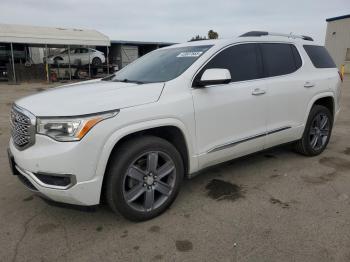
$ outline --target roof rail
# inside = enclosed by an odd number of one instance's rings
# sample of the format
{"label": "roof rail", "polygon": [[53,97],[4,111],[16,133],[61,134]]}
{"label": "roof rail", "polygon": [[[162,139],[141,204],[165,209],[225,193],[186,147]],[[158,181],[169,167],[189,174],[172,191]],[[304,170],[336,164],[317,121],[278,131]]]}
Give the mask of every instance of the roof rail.
{"label": "roof rail", "polygon": [[291,38],[295,39],[298,38],[309,41],[313,41],[313,38],[309,37],[311,36],[299,35],[287,34],[279,33],[275,33],[264,31],[250,31],[246,33],[245,33],[239,36],[242,37],[248,37],[265,36],[269,35],[272,36],[279,36]]}

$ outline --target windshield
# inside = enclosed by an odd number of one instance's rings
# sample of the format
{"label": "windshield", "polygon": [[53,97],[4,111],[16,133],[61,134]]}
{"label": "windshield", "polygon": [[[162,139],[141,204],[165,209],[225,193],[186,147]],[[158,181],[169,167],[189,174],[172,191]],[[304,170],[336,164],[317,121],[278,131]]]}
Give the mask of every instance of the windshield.
{"label": "windshield", "polygon": [[174,48],[160,49],[152,52],[147,55],[140,58],[117,73],[112,77],[105,78],[105,80],[116,81],[131,82],[142,83],[163,82],[168,81],[177,77],[183,73],[187,69],[203,54],[213,45],[203,45],[201,46],[193,46]]}

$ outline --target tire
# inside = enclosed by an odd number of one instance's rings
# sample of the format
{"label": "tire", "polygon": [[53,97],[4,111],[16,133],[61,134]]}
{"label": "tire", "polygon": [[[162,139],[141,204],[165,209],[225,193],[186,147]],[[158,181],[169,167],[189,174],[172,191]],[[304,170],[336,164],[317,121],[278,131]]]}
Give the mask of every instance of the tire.
{"label": "tire", "polygon": [[172,144],[165,140],[154,136],[141,136],[123,143],[111,157],[106,175],[106,182],[105,187],[106,199],[109,205],[114,212],[118,212],[128,219],[134,221],[143,221],[148,220],[157,216],[164,212],[174,201],[179,191],[184,175],[184,167],[182,158],[180,154]]}
{"label": "tire", "polygon": [[95,66],[100,66],[102,63],[101,59],[99,57],[95,57],[94,59],[93,57],[92,64]]}
{"label": "tire", "polygon": [[329,109],[323,106],[319,105],[314,105],[311,110],[308,118],[302,138],[296,142],[295,149],[300,154],[307,156],[315,156],[320,154],[324,151],[328,144],[331,135],[333,124],[333,117]]}

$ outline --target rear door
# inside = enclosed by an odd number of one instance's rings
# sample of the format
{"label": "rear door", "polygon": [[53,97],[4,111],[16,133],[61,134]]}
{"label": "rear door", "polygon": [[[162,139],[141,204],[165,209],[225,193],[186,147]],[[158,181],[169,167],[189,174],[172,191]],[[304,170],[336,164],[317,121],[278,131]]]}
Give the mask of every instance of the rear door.
{"label": "rear door", "polygon": [[[260,43],[259,45],[263,63],[265,81],[268,86],[267,129],[266,147],[269,147],[297,139],[303,124],[305,114],[308,104],[314,93],[313,88],[313,81],[309,77],[306,71],[301,69],[304,63],[296,46],[291,43]],[[311,87],[305,87],[309,85]]]}
{"label": "rear door", "polygon": [[[80,48],[79,60],[80,58],[83,65],[85,65],[90,63],[89,56],[89,49],[87,48]],[[92,56],[91,53],[90,56]]]}
{"label": "rear door", "polygon": [[265,82],[260,80],[261,74],[261,62],[257,54],[257,44],[253,43],[235,45],[224,49],[211,59],[199,72],[196,76],[194,81],[198,80],[206,69],[215,68],[224,68],[230,70],[232,81],[227,84],[214,85],[203,88],[197,88],[192,91],[195,112],[197,145],[200,157],[199,162],[201,168],[210,165],[263,149],[264,145],[266,128],[266,120],[267,92]]}
{"label": "rear door", "polygon": [[[79,52],[77,48],[73,49],[70,49],[65,51],[64,56],[62,56],[64,64],[65,63],[69,63],[69,61],[72,65],[73,64],[77,61],[75,61],[77,57],[77,53]],[[68,54],[69,51],[69,56]]]}

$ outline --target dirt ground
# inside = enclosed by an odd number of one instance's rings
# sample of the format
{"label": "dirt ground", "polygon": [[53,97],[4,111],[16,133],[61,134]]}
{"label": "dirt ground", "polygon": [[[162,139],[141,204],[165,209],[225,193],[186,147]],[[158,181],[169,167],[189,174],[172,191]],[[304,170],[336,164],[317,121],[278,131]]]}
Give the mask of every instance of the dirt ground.
{"label": "dirt ground", "polygon": [[44,90],[47,86],[42,84],[0,85],[0,261],[235,261],[309,261],[350,261],[350,91],[350,81],[349,76],[343,86],[342,111],[334,129],[328,149],[320,156],[312,158],[303,157],[284,147],[274,149],[241,159],[220,165],[205,171],[194,179],[185,181],[178,198],[166,213],[150,221],[141,223],[132,223],[113,213],[104,205],[91,209],[87,209],[55,206],[47,203],[27,190],[10,172],[6,152],[9,135],[9,111],[11,103],[17,98]]}

